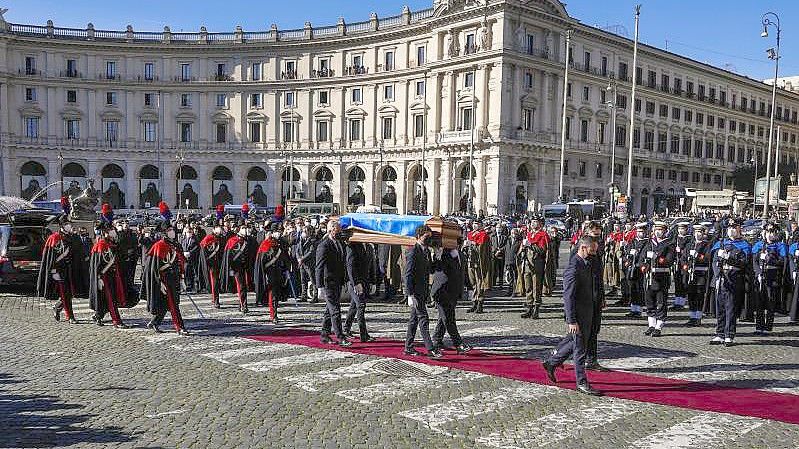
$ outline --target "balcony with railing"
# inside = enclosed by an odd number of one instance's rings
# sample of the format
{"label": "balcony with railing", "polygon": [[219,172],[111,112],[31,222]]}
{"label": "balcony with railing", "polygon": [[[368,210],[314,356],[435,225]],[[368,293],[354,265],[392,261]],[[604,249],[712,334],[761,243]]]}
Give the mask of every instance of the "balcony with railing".
{"label": "balcony with railing", "polygon": [[344,74],[347,76],[361,75],[368,74],[368,67],[360,66],[347,66],[344,70]]}
{"label": "balcony with railing", "polygon": [[290,70],[288,71],[282,71],[280,77],[281,80],[294,80],[299,79],[299,74],[295,71]]}
{"label": "balcony with railing", "polygon": [[316,69],[312,70],[311,74],[311,78],[327,78],[335,76],[335,71],[332,69],[328,68],[325,68],[321,69]]}
{"label": "balcony with railing", "polygon": [[214,73],[211,78],[215,81],[233,81],[233,77],[231,75],[224,73]]}
{"label": "balcony with railing", "polygon": [[443,131],[438,133],[437,140],[438,144],[461,144],[470,143],[473,137],[475,142],[479,141],[480,134],[475,130],[457,130],[453,131]]}

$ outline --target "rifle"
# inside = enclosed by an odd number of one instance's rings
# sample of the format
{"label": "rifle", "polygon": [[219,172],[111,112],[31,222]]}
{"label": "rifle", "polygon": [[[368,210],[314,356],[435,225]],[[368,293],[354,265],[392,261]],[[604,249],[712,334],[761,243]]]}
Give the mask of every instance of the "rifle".
{"label": "rifle", "polygon": [[188,297],[190,301],[193,305],[197,311],[201,319],[205,319],[205,317],[201,310],[196,303],[193,298],[191,294],[189,294],[186,287],[185,280],[181,280],[181,283],[184,290],[184,294]]}

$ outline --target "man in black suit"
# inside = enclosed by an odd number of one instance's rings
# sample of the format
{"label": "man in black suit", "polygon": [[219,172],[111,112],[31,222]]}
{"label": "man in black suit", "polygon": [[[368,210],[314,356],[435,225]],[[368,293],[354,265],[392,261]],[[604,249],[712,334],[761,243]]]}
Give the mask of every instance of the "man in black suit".
{"label": "man in black suit", "polygon": [[[464,345],[456,324],[455,312],[457,303],[462,297],[465,284],[465,269],[461,261],[461,255],[457,249],[444,250],[435,265],[431,293],[438,311],[438,321],[433,336],[433,340],[437,350],[444,347],[443,341],[445,330],[449,335],[455,349],[460,355],[472,350],[470,346]],[[461,238],[459,243],[463,243]]]}
{"label": "man in black suit", "polygon": [[344,244],[340,237],[341,228],[338,220],[330,220],[327,225],[327,233],[321,240],[317,247],[315,265],[315,274],[318,297],[325,300],[326,304],[323,316],[321,335],[321,342],[330,344],[334,343],[329,336],[332,328],[338,339],[338,344],[343,347],[348,347],[352,345],[345,337],[342,326],[341,318],[340,299],[342,288],[346,285],[347,277],[345,269],[345,249]]}
{"label": "man in black suit", "polygon": [[568,327],[568,333],[560,342],[555,351],[543,364],[549,380],[553,383],[557,382],[554,370],[573,354],[578,391],[590,395],[599,396],[603,394],[589,386],[585,371],[588,341],[593,324],[595,302],[602,300],[601,290],[602,286],[593,269],[593,257],[596,253],[598,244],[589,236],[583,236],[578,240],[576,253],[570,260],[564,272],[563,279],[564,291],[563,295],[566,320]]}
{"label": "man in black suit", "polygon": [[426,305],[430,295],[429,277],[431,273],[431,267],[430,252],[428,246],[433,236],[432,230],[427,225],[421,225],[415,230],[416,243],[407,253],[404,275],[405,291],[408,298],[408,304],[411,308],[407,331],[404,351],[406,355],[421,355],[413,347],[417,326],[420,331],[429,356],[434,359],[442,358],[442,353],[433,346],[429,331],[429,318]]}
{"label": "man in black suit", "polygon": [[490,235],[491,246],[493,253],[493,278],[492,283],[496,286],[500,286],[504,285],[505,277],[505,253],[507,244],[509,240],[506,227],[504,223],[500,223],[495,227],[495,232]]}
{"label": "man in black suit", "polygon": [[347,313],[344,328],[345,336],[352,338],[353,336],[351,330],[353,323],[357,317],[360,338],[361,342],[371,342],[375,340],[369,336],[366,325],[365,316],[365,311],[367,295],[368,281],[371,259],[367,251],[366,244],[355,242],[349,242],[346,246],[346,267],[349,281],[348,285],[351,299],[350,306]]}

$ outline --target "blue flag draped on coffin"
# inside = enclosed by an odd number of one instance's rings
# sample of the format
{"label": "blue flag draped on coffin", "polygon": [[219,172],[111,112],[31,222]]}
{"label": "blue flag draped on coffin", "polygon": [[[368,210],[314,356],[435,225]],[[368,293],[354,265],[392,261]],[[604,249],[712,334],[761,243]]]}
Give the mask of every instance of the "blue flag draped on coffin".
{"label": "blue flag draped on coffin", "polygon": [[426,224],[433,216],[402,215],[390,214],[367,214],[351,213],[340,216],[339,221],[343,229],[349,228],[382,234],[407,237],[413,238],[415,230],[420,226]]}

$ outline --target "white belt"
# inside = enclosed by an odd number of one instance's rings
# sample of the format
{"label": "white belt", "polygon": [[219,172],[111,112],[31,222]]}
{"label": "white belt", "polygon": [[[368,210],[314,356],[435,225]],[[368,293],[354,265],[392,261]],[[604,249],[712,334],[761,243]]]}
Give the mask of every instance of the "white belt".
{"label": "white belt", "polygon": [[730,270],[735,271],[740,270],[739,268],[731,265],[725,264],[724,266],[723,264],[723,269],[726,270]]}
{"label": "white belt", "polygon": [[694,268],[694,271],[708,271],[709,269],[709,267],[701,266],[699,266]]}
{"label": "white belt", "polygon": [[671,269],[667,268],[653,268],[652,271],[652,273],[669,273]]}

